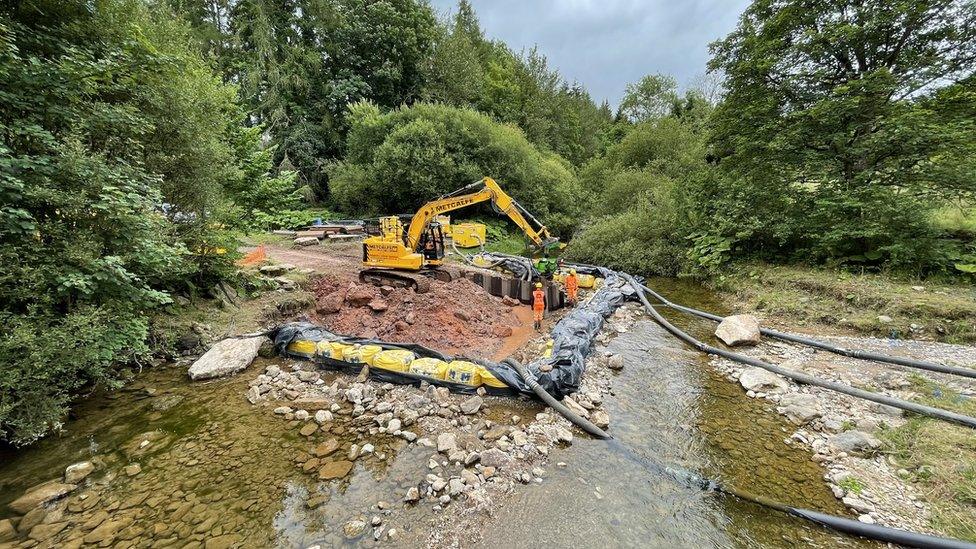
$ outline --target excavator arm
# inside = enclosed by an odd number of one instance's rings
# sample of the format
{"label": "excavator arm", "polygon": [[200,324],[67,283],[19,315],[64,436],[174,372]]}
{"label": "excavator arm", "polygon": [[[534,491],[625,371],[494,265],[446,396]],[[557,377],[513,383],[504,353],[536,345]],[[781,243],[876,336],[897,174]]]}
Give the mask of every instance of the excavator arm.
{"label": "excavator arm", "polygon": [[483,202],[489,201],[502,213],[508,216],[530,239],[537,248],[544,251],[558,243],[558,239],[551,236],[548,229],[506,193],[501,188],[492,178],[487,177],[454,192],[431,201],[422,206],[412,218],[407,233],[407,247],[415,251],[426,228],[435,216]]}

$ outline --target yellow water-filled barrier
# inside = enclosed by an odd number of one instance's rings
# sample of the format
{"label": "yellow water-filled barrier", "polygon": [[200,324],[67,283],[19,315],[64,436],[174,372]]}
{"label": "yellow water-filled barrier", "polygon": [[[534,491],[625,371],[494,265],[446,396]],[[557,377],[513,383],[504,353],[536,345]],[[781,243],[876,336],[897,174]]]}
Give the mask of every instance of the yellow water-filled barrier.
{"label": "yellow water-filled barrier", "polygon": [[423,357],[412,361],[409,367],[409,372],[434,378],[440,380],[444,380],[448,366],[445,361],[434,358]]}
{"label": "yellow water-filled barrier", "polygon": [[337,341],[329,342],[330,358],[337,360],[343,360],[343,354],[345,350],[353,347],[353,345],[348,344]]}
{"label": "yellow water-filled barrier", "polygon": [[477,366],[477,375],[479,376],[481,383],[490,387],[499,388],[507,388],[507,385],[496,377],[486,368],[482,366]]}
{"label": "yellow water-filled barrier", "polygon": [[377,353],[382,352],[382,347],[375,345],[354,345],[342,351],[342,360],[354,363],[364,363],[371,366],[373,365],[373,359]]}
{"label": "yellow water-filled barrier", "polygon": [[288,344],[287,351],[292,354],[307,357],[305,358],[310,358],[314,356],[316,351],[316,342],[309,340],[295,340]]}
{"label": "yellow water-filled barrier", "polygon": [[448,364],[445,380],[476,387],[482,384],[481,378],[478,371],[479,366],[471,362],[460,360],[454,360]]}
{"label": "yellow water-filled barrier", "polygon": [[401,372],[409,371],[410,365],[415,359],[415,354],[410,351],[398,349],[392,349],[379,352],[373,358],[373,366],[380,369]]}

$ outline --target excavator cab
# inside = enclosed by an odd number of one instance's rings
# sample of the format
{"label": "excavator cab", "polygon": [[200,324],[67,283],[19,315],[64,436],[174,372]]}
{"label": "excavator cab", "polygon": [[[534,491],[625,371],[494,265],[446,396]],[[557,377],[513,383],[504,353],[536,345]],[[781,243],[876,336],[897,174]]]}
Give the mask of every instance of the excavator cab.
{"label": "excavator cab", "polygon": [[443,228],[441,224],[437,222],[431,222],[421,236],[420,241],[419,250],[427,262],[434,262],[434,264],[440,263],[443,259],[445,255],[445,246]]}

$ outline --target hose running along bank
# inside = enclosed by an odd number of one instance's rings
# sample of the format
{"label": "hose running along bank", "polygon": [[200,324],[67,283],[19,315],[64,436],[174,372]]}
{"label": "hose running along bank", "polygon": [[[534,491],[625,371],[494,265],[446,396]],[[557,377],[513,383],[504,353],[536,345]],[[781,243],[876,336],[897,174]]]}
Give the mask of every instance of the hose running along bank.
{"label": "hose running along bank", "polygon": [[815,386],[930,417],[976,429],[976,418],[949,411],[870,392],[839,383],[828,381],[803,373],[780,367],[748,356],[707,345],[676,327],[663,317],[649,302],[644,292],[645,287],[628,274],[620,273],[636,291],[638,298],[654,320],[672,334],[692,346],[705,353],[726,358],[733,361],[761,368],[803,384]]}
{"label": "hose running along bank", "polygon": [[976,545],[964,541],[938,537],[884,526],[868,524],[856,520],[790,506],[749,492],[728,487],[692,472],[665,466],[635,452],[612,437],[605,431],[572,411],[549,393],[539,384],[525,367],[509,357],[502,362],[515,369],[522,378],[523,382],[544,402],[581,429],[599,439],[605,440],[610,447],[646,469],[670,478],[683,485],[705,491],[720,493],[827,527],[841,533],[879,541],[926,549],[976,549]]}
{"label": "hose running along bank", "polygon": [[[930,371],[955,375],[976,379],[976,369],[941,364],[928,361],[893,356],[866,351],[835,346],[823,341],[765,328],[760,328],[761,334],[766,336],[823,350],[836,354],[853,358],[897,365]],[[723,317],[672,302],[645,285],[640,286],[667,307],[716,322],[721,322]]]}

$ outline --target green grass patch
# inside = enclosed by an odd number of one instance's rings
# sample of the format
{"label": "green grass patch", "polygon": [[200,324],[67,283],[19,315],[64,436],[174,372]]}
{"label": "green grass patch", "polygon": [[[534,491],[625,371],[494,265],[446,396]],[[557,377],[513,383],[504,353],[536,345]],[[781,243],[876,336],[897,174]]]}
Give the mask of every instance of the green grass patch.
{"label": "green grass patch", "polygon": [[[908,472],[907,480],[913,483],[932,508],[931,524],[934,529],[947,535],[976,542],[976,437],[971,429],[920,416],[915,416],[899,427],[882,431],[881,436],[885,443],[885,450],[894,461],[895,466]],[[919,402],[972,416],[976,414],[976,403],[944,386],[914,374],[910,378]]]}
{"label": "green grass patch", "polygon": [[976,343],[976,290],[969,284],[950,285],[926,281],[900,279],[884,274],[858,274],[823,267],[785,266],[752,263],[733,266],[716,284],[716,288],[742,308],[761,312],[766,318],[792,325],[808,324],[847,328],[863,334],[885,337],[921,337],[947,342]]}
{"label": "green grass patch", "polygon": [[851,493],[857,494],[857,495],[861,494],[865,486],[862,481],[861,481],[855,477],[849,477],[842,480],[838,485]]}

